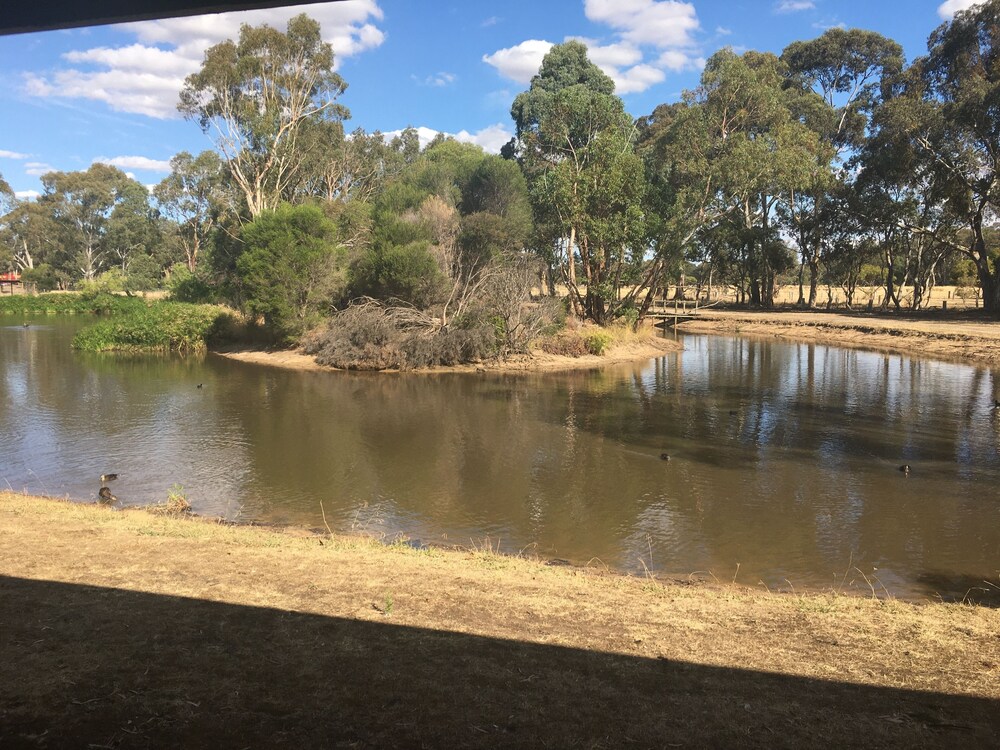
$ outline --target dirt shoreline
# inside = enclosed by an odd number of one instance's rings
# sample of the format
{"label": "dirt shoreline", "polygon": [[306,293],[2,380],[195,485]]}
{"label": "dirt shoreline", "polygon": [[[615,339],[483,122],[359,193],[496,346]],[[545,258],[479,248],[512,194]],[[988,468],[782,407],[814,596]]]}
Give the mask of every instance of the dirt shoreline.
{"label": "dirt shoreline", "polygon": [[167,517],[0,492],[0,747],[484,747],[796,747],[826,745],[853,747],[992,747],[1000,737],[1000,610],[956,604],[886,601],[836,594],[778,594],[731,585],[682,585],[497,555],[488,550],[421,550],[356,538],[214,523],[208,519]]}
{"label": "dirt shoreline", "polygon": [[[651,359],[682,349],[682,345],[670,339],[650,337],[611,346],[603,356],[589,355],[574,357],[548,354],[540,351],[503,361],[493,361],[444,367],[423,368],[407,372],[415,374],[469,373],[493,372],[498,373],[524,373],[592,369],[609,365],[620,364]],[[318,364],[313,357],[304,353],[301,349],[281,350],[265,350],[232,346],[213,349],[211,353],[238,361],[303,371],[316,371],[339,372],[338,368]]]}
{"label": "dirt shoreline", "polygon": [[843,347],[895,353],[969,363],[994,367],[1000,366],[1000,322],[964,315],[951,317],[943,316],[912,317],[859,313],[837,313],[802,311],[749,312],[747,311],[704,311],[698,313],[698,318],[679,324],[678,328],[681,332],[723,334],[786,339],[835,345]]}

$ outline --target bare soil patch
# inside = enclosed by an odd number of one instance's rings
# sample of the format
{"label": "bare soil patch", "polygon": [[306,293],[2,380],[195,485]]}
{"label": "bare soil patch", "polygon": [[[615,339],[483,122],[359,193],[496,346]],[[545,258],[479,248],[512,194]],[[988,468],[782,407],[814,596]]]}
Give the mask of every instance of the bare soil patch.
{"label": "bare soil patch", "polygon": [[811,747],[995,747],[1000,739],[1000,609],[941,603],[914,604],[837,595],[780,595],[734,586],[691,586],[546,564],[479,551],[420,550],[362,539],[221,524],[0,493],[0,747],[137,747]]}
{"label": "bare soil patch", "polygon": [[809,341],[846,347],[906,354],[995,366],[1000,366],[1000,322],[973,313],[934,314],[903,316],[856,313],[836,313],[799,311],[748,312],[747,311],[700,311],[698,318],[679,324],[679,330],[694,333],[718,333]]}

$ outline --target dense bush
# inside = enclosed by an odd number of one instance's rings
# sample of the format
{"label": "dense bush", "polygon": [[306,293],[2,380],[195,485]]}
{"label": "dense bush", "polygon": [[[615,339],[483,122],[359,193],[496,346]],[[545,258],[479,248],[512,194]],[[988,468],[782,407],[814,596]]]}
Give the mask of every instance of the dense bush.
{"label": "dense bush", "polygon": [[178,302],[197,303],[215,302],[215,291],[210,283],[199,273],[192,273],[185,264],[177,264],[172,268],[167,284],[171,299]]}
{"label": "dense bush", "polygon": [[352,294],[369,296],[382,299],[398,299],[422,308],[428,307],[441,296],[445,280],[437,261],[431,253],[431,243],[425,240],[417,240],[403,245],[377,245],[356,260],[349,270],[348,281]]}
{"label": "dense bush", "polygon": [[344,250],[336,241],[336,226],[318,206],[281,204],[276,210],[262,213],[242,231],[244,249],[236,260],[236,273],[243,292],[244,304],[251,314],[262,317],[266,325],[280,335],[291,341],[320,321],[323,312],[330,308],[332,298],[343,287],[343,275],[339,266]]}
{"label": "dense bush", "polygon": [[105,293],[50,293],[37,295],[17,295],[0,297],[0,314],[38,315],[36,314],[115,314],[124,313],[146,305],[139,299],[112,295]]}
{"label": "dense bush", "polygon": [[488,326],[465,328],[452,327],[439,329],[418,323],[420,314],[408,308],[389,308],[374,304],[353,306],[336,314],[325,328],[309,336],[304,344],[306,353],[314,355],[318,363],[339,368],[359,370],[411,369],[482,361],[495,356],[497,343],[494,330]]}
{"label": "dense bush", "polygon": [[223,328],[231,322],[231,315],[222,307],[170,302],[161,302],[149,307],[141,305],[126,313],[82,330],[73,339],[74,348],[95,352],[115,351],[132,352],[159,352],[174,351],[187,352],[204,350],[209,340],[218,335]]}

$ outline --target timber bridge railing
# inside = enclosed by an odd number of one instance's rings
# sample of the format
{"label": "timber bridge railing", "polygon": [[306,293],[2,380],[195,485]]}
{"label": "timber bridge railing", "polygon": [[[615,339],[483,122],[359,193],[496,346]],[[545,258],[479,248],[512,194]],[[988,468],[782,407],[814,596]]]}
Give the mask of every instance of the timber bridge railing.
{"label": "timber bridge railing", "polygon": [[716,305],[718,301],[705,304],[698,300],[673,299],[671,300],[654,300],[649,307],[646,317],[654,321],[654,325],[674,326],[681,322],[699,317],[699,311],[710,308]]}

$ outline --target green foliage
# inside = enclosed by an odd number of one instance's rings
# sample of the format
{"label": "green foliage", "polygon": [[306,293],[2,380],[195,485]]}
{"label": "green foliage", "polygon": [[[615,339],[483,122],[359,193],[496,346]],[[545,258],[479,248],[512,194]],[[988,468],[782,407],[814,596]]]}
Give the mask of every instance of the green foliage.
{"label": "green foliage", "polygon": [[244,305],[251,314],[262,317],[266,326],[288,340],[292,340],[317,323],[342,285],[342,273],[339,262],[344,252],[336,243],[336,226],[318,206],[281,204],[275,211],[265,211],[243,229],[242,237],[244,250],[236,259],[236,273],[244,295]]}
{"label": "green foliage", "polygon": [[166,352],[170,351],[193,352],[205,350],[208,341],[218,334],[223,327],[229,323],[230,313],[223,308],[207,305],[195,305],[171,302],[160,302],[148,307],[141,303],[127,312],[81,330],[73,339],[73,348],[93,352]]}
{"label": "green foliage", "polygon": [[167,285],[170,294],[170,298],[174,301],[192,303],[203,303],[215,301],[215,293],[211,284],[198,272],[192,273],[185,264],[177,264],[172,268]]}
{"label": "green foliage", "polygon": [[437,261],[430,251],[430,243],[425,240],[417,240],[404,245],[377,245],[351,265],[348,276],[349,287],[353,295],[361,295],[384,299],[397,299],[422,308],[434,302],[441,294],[444,278]]}
{"label": "green foliage", "polygon": [[40,292],[48,292],[57,289],[60,281],[55,269],[50,264],[42,263],[33,268],[26,269],[21,273],[22,282],[33,291]]}
{"label": "green foliage", "polygon": [[301,179],[302,155],[296,151],[297,136],[306,120],[340,120],[350,115],[346,109],[335,102],[347,85],[335,71],[332,46],[322,39],[319,23],[302,13],[290,19],[284,33],[268,25],[241,27],[238,41],[227,40],[207,49],[201,69],[186,79],[178,108],[185,117],[198,121],[204,132],[215,135],[219,151],[227,155],[231,179],[243,196],[250,216],[256,217],[264,211],[277,208],[283,196]]}
{"label": "green foliage", "polygon": [[583,337],[585,347],[589,354],[600,356],[603,355],[613,340],[611,335],[604,331],[594,331],[586,333]]}
{"label": "green foliage", "polygon": [[126,313],[144,305],[142,300],[103,293],[46,293],[48,294],[0,296],[0,314],[99,314],[106,315]]}
{"label": "green foliage", "polygon": [[83,280],[76,286],[85,297],[95,297],[99,295],[108,295],[119,294],[125,290],[125,276],[119,268],[113,268],[89,280]]}

